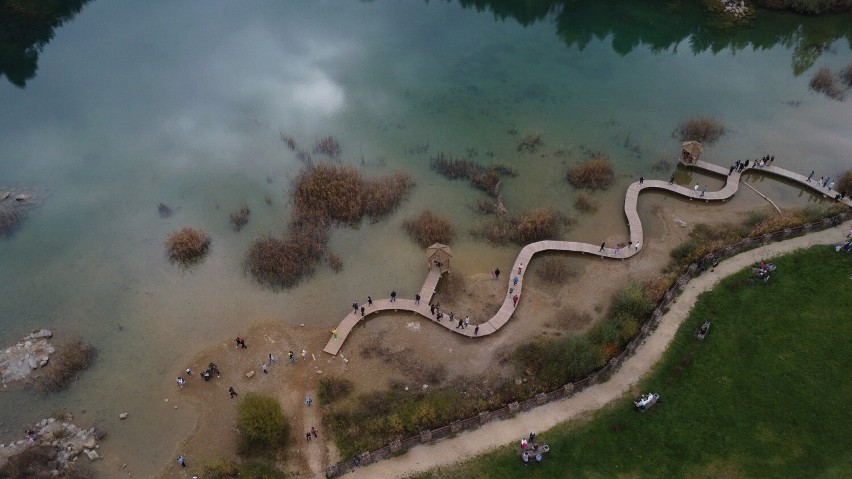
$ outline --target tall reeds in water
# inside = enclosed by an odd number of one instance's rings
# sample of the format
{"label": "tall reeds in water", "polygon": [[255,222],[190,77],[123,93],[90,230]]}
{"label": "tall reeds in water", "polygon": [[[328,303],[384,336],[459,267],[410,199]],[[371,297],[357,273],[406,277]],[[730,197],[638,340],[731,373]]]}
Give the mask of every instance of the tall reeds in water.
{"label": "tall reeds in water", "polygon": [[187,267],[200,262],[209,250],[211,240],[208,234],[204,230],[186,227],[178,231],[172,232],[164,242],[167,257],[172,262]]}
{"label": "tall reeds in water", "polygon": [[436,243],[449,244],[454,237],[455,232],[448,218],[427,210],[416,216],[405,221],[403,226],[411,238],[419,245],[424,248]]}
{"label": "tall reeds in water", "polygon": [[570,184],[576,188],[581,188],[590,190],[605,189],[610,186],[614,179],[614,170],[609,160],[605,155],[599,154],[595,154],[592,158],[580,164],[574,166],[569,169],[566,175],[566,179]]}
{"label": "tall reeds in water", "polygon": [[724,125],[719,121],[711,117],[699,116],[694,116],[680,123],[676,129],[675,133],[681,141],[696,141],[707,144],[711,144],[717,141],[726,131]]}
{"label": "tall reeds in water", "polygon": [[471,185],[475,188],[485,192],[490,196],[497,197],[499,193],[500,184],[502,176],[517,176],[517,172],[509,166],[498,164],[485,166],[468,159],[464,159],[448,156],[441,152],[435,157],[431,158],[430,165],[431,169],[449,179],[468,179]]}
{"label": "tall reeds in water", "polygon": [[351,166],[335,164],[320,164],[315,167],[303,170],[295,179],[291,194],[294,207],[290,217],[287,235],[282,238],[268,236],[254,240],[246,256],[246,269],[260,284],[275,289],[291,287],[313,272],[317,264],[324,256],[335,271],[343,267],[340,259],[327,251],[328,229],[333,223],[355,226],[366,216],[374,223],[391,213],[406,197],[415,184],[409,175],[401,173],[381,178],[364,178],[359,170]]}

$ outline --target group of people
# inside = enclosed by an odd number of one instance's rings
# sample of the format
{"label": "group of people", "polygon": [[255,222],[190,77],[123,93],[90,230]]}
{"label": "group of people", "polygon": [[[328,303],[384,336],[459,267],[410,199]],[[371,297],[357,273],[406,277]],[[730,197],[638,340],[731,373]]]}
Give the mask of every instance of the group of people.
{"label": "group of people", "polygon": [[549,445],[540,445],[535,442],[536,438],[536,432],[531,432],[528,438],[522,438],[520,443],[521,451],[521,458],[524,464],[528,466],[531,461],[535,463],[541,463],[543,458],[543,454],[549,451]]}
{"label": "group of people", "polygon": [[[210,380],[214,373],[217,377],[221,377],[221,374],[216,364],[212,362],[210,362],[207,369],[206,369],[201,373],[201,377],[206,381]],[[184,376],[177,376],[177,384],[181,389],[187,384],[187,380],[182,377]],[[191,368],[186,368],[184,372],[188,378],[191,378],[193,375]]]}
{"label": "group of people", "polygon": [[[836,182],[827,176],[825,177],[821,176],[817,182],[818,188],[824,188],[829,191],[833,190],[836,184]],[[835,194],[834,199],[840,201],[844,200],[847,195],[847,191],[840,191]],[[810,183],[815,173],[814,169],[805,180]]]}

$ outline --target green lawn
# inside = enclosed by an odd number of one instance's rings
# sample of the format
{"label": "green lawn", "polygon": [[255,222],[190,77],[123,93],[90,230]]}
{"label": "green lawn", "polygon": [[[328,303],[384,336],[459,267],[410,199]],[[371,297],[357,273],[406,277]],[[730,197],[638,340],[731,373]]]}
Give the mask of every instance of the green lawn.
{"label": "green lawn", "polygon": [[[515,452],[507,447],[457,466],[414,476],[418,478],[489,477],[493,478],[640,477],[821,478],[852,477],[852,328],[852,255],[834,252],[832,247],[822,246],[797,252],[775,261],[779,268],[768,284],[747,285],[748,271],[740,272],[701,296],[691,316],[684,322],[671,346],[641,390],[659,392],[662,401],[645,413],[635,412],[629,398],[622,398],[586,422],[574,421],[539,434],[539,440],[548,443],[552,450],[541,465],[524,466]],[[707,338],[702,343],[693,336],[695,329],[708,318],[713,323]],[[529,431],[518,431],[518,438]]]}

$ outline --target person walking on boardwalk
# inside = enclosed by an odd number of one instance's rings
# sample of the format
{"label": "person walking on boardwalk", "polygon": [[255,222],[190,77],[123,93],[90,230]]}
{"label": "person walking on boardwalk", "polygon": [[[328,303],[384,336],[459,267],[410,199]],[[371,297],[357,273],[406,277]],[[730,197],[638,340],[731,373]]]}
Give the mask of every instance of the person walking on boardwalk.
{"label": "person walking on boardwalk", "polygon": [[362,306],[360,308],[361,315],[362,317],[365,316],[365,308],[366,307]]}
{"label": "person walking on boardwalk", "polygon": [[516,275],[513,279],[513,283],[516,287],[519,281],[519,279]]}
{"label": "person walking on boardwalk", "polygon": [[644,181],[644,176],[640,176],[639,180],[639,184],[642,185],[643,185]]}
{"label": "person walking on boardwalk", "polygon": [[808,182],[810,182],[812,178],[815,173],[815,172],[813,169],[812,171],[808,176],[806,180]]}
{"label": "person walking on boardwalk", "polygon": [[474,331],[474,335],[476,336],[478,335],[479,327],[481,326],[477,325],[476,324]]}
{"label": "person walking on boardwalk", "polygon": [[515,306],[516,307],[519,297],[516,293],[512,298],[513,302],[513,306]]}
{"label": "person walking on boardwalk", "polygon": [[707,190],[707,185],[705,184],[702,190],[700,197],[704,197]]}
{"label": "person walking on boardwalk", "polygon": [[604,251],[605,247],[605,242],[602,242],[601,246],[600,247],[599,252],[600,252]]}
{"label": "person walking on boardwalk", "polygon": [[331,330],[331,333],[334,340],[338,340],[337,328],[335,328]]}
{"label": "person walking on boardwalk", "polygon": [[433,316],[435,313],[435,306],[434,304],[430,304],[430,312]]}
{"label": "person walking on boardwalk", "polygon": [[672,185],[675,179],[675,175],[673,174],[670,179],[668,183],[670,185]]}
{"label": "person walking on boardwalk", "polygon": [[367,298],[368,306],[372,306],[373,302],[371,296],[368,296]]}
{"label": "person walking on boardwalk", "polygon": [[355,313],[357,313],[359,308],[357,301],[354,301],[352,305],[353,308]]}
{"label": "person walking on boardwalk", "polygon": [[737,167],[737,165],[736,163],[730,166],[729,171],[728,176],[731,176],[733,172]]}
{"label": "person walking on boardwalk", "polygon": [[700,187],[701,186],[697,183],[696,183],[693,189],[694,191],[694,195],[698,196],[698,191]]}
{"label": "person walking on boardwalk", "polygon": [[390,295],[390,300],[391,302],[395,302],[396,300],[396,296],[397,294],[395,290],[392,290],[392,291]]}
{"label": "person walking on boardwalk", "polygon": [[463,326],[463,320],[464,319],[460,318],[456,327],[456,329],[461,329]]}
{"label": "person walking on boardwalk", "polygon": [[463,329],[465,329],[468,327],[469,323],[469,315],[466,315],[463,322]]}
{"label": "person walking on boardwalk", "polygon": [[420,303],[421,297],[419,293],[418,292],[415,296],[415,305],[419,305]]}

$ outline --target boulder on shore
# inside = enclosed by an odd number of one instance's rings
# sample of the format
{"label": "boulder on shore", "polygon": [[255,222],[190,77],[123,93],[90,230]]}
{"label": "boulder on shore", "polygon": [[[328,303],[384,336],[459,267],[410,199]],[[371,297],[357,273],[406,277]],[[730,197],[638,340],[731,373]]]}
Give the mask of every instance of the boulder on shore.
{"label": "boulder on shore", "polygon": [[52,332],[45,329],[40,329],[24,337],[20,342],[0,352],[0,384],[4,384],[22,380],[30,376],[33,370],[40,368],[48,363],[50,355],[55,352],[55,348],[48,341],[52,336]]}

